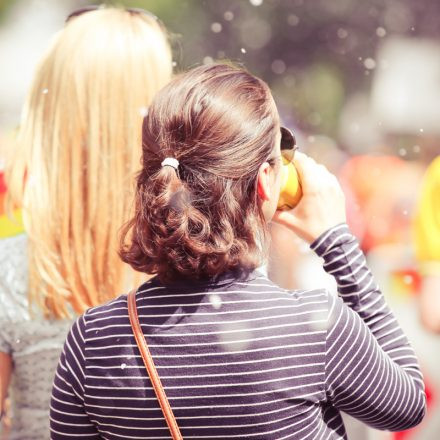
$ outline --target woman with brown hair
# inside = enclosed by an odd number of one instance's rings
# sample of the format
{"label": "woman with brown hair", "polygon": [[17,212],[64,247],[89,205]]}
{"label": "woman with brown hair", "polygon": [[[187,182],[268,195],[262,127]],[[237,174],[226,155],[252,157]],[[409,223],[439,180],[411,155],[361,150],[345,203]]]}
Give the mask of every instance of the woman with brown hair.
{"label": "woman with brown hair", "polygon": [[[401,430],[421,422],[425,408],[424,386],[415,355],[374,281],[356,241],[345,223],[345,199],[337,181],[325,168],[300,153],[294,158],[303,185],[303,197],[295,210],[275,213],[280,191],[282,158],[291,158],[295,140],[280,124],[276,107],[266,84],[243,70],[226,65],[216,64],[197,68],[176,78],[155,97],[143,126],[143,162],[137,180],[135,215],[125,228],[121,258],[137,270],[158,275],[138,288],[135,295],[140,324],[183,438],[225,439],[229,438],[282,439],[346,439],[341,409],[379,429]],[[59,364],[52,394],[51,428],[53,440],[80,436],[84,439],[169,439],[168,429],[132,334],[125,295],[105,305],[87,311],[71,328]],[[324,268],[338,280],[340,297],[335,297],[324,290],[305,291],[280,289],[258,270],[267,257],[268,222],[274,218],[300,235],[324,261]]]}

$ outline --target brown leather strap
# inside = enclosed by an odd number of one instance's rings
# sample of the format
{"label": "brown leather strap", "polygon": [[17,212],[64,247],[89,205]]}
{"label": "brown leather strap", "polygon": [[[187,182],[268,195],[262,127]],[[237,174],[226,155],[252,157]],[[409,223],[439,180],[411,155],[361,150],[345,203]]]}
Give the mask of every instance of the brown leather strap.
{"label": "brown leather strap", "polygon": [[182,436],[162,385],[156,369],[144,335],[139,322],[136,304],[136,291],[134,290],[128,294],[128,310],[131,326],[140,352],[155,392],[170,431],[173,439],[178,440],[182,440]]}

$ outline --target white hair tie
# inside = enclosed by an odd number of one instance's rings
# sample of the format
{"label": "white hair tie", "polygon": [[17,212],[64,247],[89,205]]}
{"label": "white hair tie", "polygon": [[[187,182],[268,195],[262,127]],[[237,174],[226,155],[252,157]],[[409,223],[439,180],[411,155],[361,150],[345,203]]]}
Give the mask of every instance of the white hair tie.
{"label": "white hair tie", "polygon": [[161,162],[161,166],[169,166],[173,168],[178,172],[179,162],[177,159],[169,157],[167,157]]}

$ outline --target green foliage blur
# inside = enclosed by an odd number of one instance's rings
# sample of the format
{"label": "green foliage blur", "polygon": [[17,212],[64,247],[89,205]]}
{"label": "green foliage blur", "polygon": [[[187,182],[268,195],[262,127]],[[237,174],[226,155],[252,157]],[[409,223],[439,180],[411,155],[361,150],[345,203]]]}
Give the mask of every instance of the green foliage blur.
{"label": "green foliage blur", "polygon": [[14,3],[14,0],[0,0],[0,23],[2,22],[5,15],[10,6]]}
{"label": "green foliage blur", "polygon": [[436,22],[436,17],[440,16],[440,3],[432,0],[370,0],[363,2],[356,0],[183,0],[124,0],[118,3],[123,5],[148,9],[160,17],[172,34],[175,58],[179,70],[185,69],[203,62],[226,59],[242,64],[252,72],[269,83],[282,115],[286,118],[291,118],[295,125],[309,131],[319,132],[333,137],[337,136],[340,112],[347,96],[356,91],[370,89],[373,69],[366,61],[374,58],[376,51],[384,36],[440,37],[440,28]]}
{"label": "green foliage blur", "polygon": [[[177,71],[215,60],[229,60],[242,65],[269,83],[283,118],[291,119],[292,124],[307,131],[318,132],[335,138],[338,134],[338,123],[344,102],[352,93],[369,89],[375,68],[374,59],[377,49],[384,37],[397,36],[439,38],[440,30],[437,20],[440,15],[440,2],[433,0],[339,0],[335,1],[323,0],[123,0],[106,2],[85,0],[78,1],[78,5],[107,3],[128,7],[144,8],[154,13],[163,21],[170,33]],[[14,0],[0,0],[0,21],[7,9],[13,4]]]}

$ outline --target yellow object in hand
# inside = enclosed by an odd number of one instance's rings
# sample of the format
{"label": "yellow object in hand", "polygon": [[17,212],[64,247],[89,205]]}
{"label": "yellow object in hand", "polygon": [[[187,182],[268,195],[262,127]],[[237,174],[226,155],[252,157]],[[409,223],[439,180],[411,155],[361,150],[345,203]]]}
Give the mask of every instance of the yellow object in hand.
{"label": "yellow object in hand", "polygon": [[278,210],[288,210],[294,208],[302,197],[302,191],[301,184],[299,178],[298,173],[293,163],[289,163],[282,166],[282,178],[280,195],[277,207]]}

